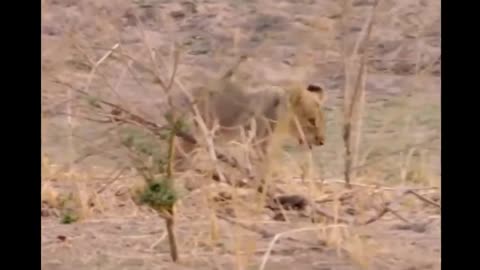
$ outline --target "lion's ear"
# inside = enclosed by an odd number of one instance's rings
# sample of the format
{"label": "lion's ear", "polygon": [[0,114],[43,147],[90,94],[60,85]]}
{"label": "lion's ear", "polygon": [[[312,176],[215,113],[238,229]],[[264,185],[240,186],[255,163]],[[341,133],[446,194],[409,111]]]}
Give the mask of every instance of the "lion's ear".
{"label": "lion's ear", "polygon": [[317,92],[315,93],[322,92],[323,92],[323,88],[320,86],[312,84],[309,84],[307,88],[308,91],[313,92]]}
{"label": "lion's ear", "polygon": [[306,89],[310,92],[316,94],[319,98],[321,102],[324,102],[326,99],[326,94],[324,90],[321,86],[313,84],[309,84]]}

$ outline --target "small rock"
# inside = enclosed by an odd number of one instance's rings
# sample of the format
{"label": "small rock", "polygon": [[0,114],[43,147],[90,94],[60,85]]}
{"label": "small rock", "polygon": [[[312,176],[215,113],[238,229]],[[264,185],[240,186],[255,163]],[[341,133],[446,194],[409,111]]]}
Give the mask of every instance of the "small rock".
{"label": "small rock", "polygon": [[182,19],[186,16],[184,12],[182,11],[172,11],[171,13],[170,11],[170,16],[175,19]]}
{"label": "small rock", "polygon": [[199,55],[208,54],[209,50],[207,49],[195,49],[197,50],[193,50],[189,52],[189,54],[194,55]]}
{"label": "small rock", "polygon": [[432,201],[439,202],[440,200],[440,195],[439,193],[435,193],[430,196],[430,197]]}
{"label": "small rock", "polygon": [[273,220],[278,221],[286,221],[286,219],[284,215],[283,216],[282,212],[277,212],[277,214],[276,212],[272,218]]}
{"label": "small rock", "polygon": [[412,75],[414,72],[415,68],[415,64],[404,61],[399,61],[393,65],[392,70],[395,74],[400,75]]}
{"label": "small rock", "polygon": [[357,211],[355,209],[350,207],[351,208],[348,208],[344,211],[349,215],[355,215]]}
{"label": "small rock", "polygon": [[214,197],[214,201],[221,202],[227,201],[232,199],[232,195],[224,191],[221,191],[218,195]]}
{"label": "small rock", "polygon": [[403,230],[410,230],[418,233],[422,233],[426,232],[427,228],[427,224],[421,223],[414,223],[412,224],[402,224],[394,225],[393,227],[394,229]]}
{"label": "small rock", "polygon": [[360,32],[362,29],[362,27],[358,26],[354,26],[350,27],[349,31],[352,32]]}
{"label": "small rock", "polygon": [[59,235],[58,234],[57,239],[63,242],[66,241],[67,237],[63,235]]}
{"label": "small rock", "polygon": [[381,55],[381,56],[392,53],[400,47],[400,43],[401,42],[392,40],[393,41],[385,41],[378,44],[377,45],[374,50],[374,54],[377,55]]}
{"label": "small rock", "polygon": [[287,26],[285,18],[280,16],[262,15],[260,15],[255,21],[255,26],[254,26],[257,33],[260,32],[273,31],[277,31],[284,30]]}
{"label": "small rock", "polygon": [[307,200],[302,196],[298,195],[283,195],[275,198],[274,200],[281,205],[282,205],[283,208],[288,209],[303,210],[308,204]]}
{"label": "small rock", "polygon": [[60,29],[56,28],[56,27],[44,25],[42,31],[45,34],[49,36],[56,36],[61,35],[61,33]]}

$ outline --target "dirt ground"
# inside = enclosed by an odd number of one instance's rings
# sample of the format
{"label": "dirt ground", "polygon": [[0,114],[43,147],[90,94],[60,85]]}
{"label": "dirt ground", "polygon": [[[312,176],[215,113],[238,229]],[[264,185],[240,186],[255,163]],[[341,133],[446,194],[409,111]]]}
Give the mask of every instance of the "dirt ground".
{"label": "dirt ground", "polygon": [[[373,0],[350,0],[346,12],[339,0],[271,1],[247,0],[208,0],[186,1],[160,0],[95,0],[71,1],[43,0],[42,5],[42,74],[43,142],[44,158],[42,182],[42,269],[292,269],[391,269],[399,270],[440,269],[440,82],[440,2],[431,0],[381,0],[375,12],[371,38],[368,44],[359,45],[359,52],[367,53],[366,94],[359,162],[363,166],[351,190],[343,188],[342,104],[345,79],[344,56],[352,51],[374,4]],[[177,206],[176,231],[180,255],[180,263],[171,262],[164,221],[151,210],[134,203],[127,191],[140,178],[119,159],[113,158],[110,151],[84,159],[69,173],[64,170],[65,164],[89,151],[98,152],[105,139],[98,139],[105,130],[104,126],[65,116],[71,96],[68,85],[128,103],[138,112],[152,120],[160,122],[165,100],[154,77],[146,69],[152,62],[149,46],[156,52],[156,58],[169,62],[173,43],[181,45],[183,49],[177,72],[178,79],[188,88],[205,82],[205,75],[217,74],[230,66],[240,54],[250,54],[253,60],[243,68],[250,74],[246,81],[253,87],[264,81],[274,82],[289,77],[321,84],[329,91],[326,109],[328,116],[327,143],[313,153],[316,166],[315,176],[302,182],[297,164],[289,164],[275,184],[292,194],[301,194],[316,202],[300,211],[287,211],[282,221],[271,210],[256,206],[254,192],[245,188],[233,188],[192,172],[180,175],[176,182],[181,197]],[[67,225],[65,210],[74,207],[81,219]],[[92,66],[106,55],[97,68],[92,73]],[[161,72],[169,73],[169,67],[160,66]],[[116,51],[112,54],[106,54],[113,46]]]}

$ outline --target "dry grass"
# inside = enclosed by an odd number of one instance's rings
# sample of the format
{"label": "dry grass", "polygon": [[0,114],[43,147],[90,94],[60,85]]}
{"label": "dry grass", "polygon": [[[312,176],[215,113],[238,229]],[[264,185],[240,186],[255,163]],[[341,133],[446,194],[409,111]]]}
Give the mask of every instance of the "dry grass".
{"label": "dry grass", "polygon": [[[439,167],[440,111],[438,77],[431,75],[437,57],[431,47],[431,29],[439,13],[435,3],[403,5],[385,0],[378,3],[375,10],[361,1],[343,1],[344,6],[320,1],[313,5],[283,1],[279,3],[247,1],[244,6],[228,1],[174,3],[170,1],[149,1],[142,3],[127,1],[88,1],[59,3],[47,0],[43,2],[42,88],[42,249],[43,267],[63,269],[105,268],[146,269],[162,267],[170,269],[291,269],[403,269],[409,267],[439,269],[439,205],[440,171]],[[191,89],[208,81],[207,77],[225,71],[241,54],[248,54],[251,60],[239,67],[240,78],[251,88],[279,84],[288,76],[296,80],[322,82],[330,92],[327,107],[328,124],[326,145],[312,151],[303,149],[282,136],[274,138],[266,165],[251,158],[252,146],[247,134],[236,140],[224,143],[205,124],[197,108],[187,106],[192,100]],[[146,121],[134,121],[128,116],[121,120],[151,136],[158,136],[150,123],[163,127],[183,119],[183,111],[193,112],[184,122],[195,122],[201,127],[197,135],[199,150],[188,160],[196,170],[176,171],[171,154],[172,141],[158,140],[155,148],[164,157],[178,198],[175,207],[175,236],[180,260],[174,265],[169,258],[167,229],[152,209],[136,203],[132,192],[145,184],[138,167],[132,165],[132,153],[120,146],[123,126],[111,120],[119,116],[101,101],[107,101]],[[300,211],[271,207],[268,192],[258,194],[250,185],[240,186],[225,184],[230,180],[249,183],[249,176],[244,172],[257,169],[276,195],[301,195],[309,205]],[[219,160],[219,152],[234,156],[244,168],[240,169]],[[153,157],[140,160],[150,168],[157,168]],[[391,29],[414,36],[403,41]],[[393,54],[384,52],[392,41],[398,42]],[[350,136],[345,137],[345,123],[354,126]],[[406,76],[397,62],[410,65]],[[261,15],[248,15],[252,6],[260,10]],[[202,32],[198,25],[208,23],[210,31]],[[351,189],[343,188],[346,178],[350,179]],[[212,175],[219,175],[220,183],[211,179]],[[386,67],[376,67],[378,60]]]}

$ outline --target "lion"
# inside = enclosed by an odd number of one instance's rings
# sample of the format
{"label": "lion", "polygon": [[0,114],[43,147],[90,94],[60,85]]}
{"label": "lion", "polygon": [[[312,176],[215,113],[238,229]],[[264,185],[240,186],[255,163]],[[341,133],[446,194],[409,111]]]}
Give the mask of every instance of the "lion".
{"label": "lion", "polygon": [[[254,129],[256,140],[265,142],[281,123],[287,123],[288,132],[296,138],[301,145],[306,144],[310,148],[323,145],[325,141],[325,119],[322,107],[324,100],[323,88],[312,84],[303,87],[293,86],[285,88],[271,87],[264,90],[249,93],[235,84],[228,82],[221,91],[210,94],[198,103],[203,118],[209,128],[213,128],[218,124],[220,133],[225,134],[235,133],[238,127],[248,130]],[[267,143],[262,143],[264,151]]]}
{"label": "lion", "polygon": [[[229,141],[237,139],[243,134],[243,138],[250,138],[251,145],[255,148],[255,152],[264,157],[267,155],[275,135],[288,136],[295,138],[300,145],[306,146],[310,149],[316,146],[321,146],[325,144],[325,131],[326,121],[323,107],[326,97],[323,87],[316,84],[304,84],[296,82],[284,82],[278,85],[270,85],[261,87],[255,91],[246,86],[242,79],[234,79],[234,67],[218,80],[213,80],[206,84],[193,90],[193,104],[197,108],[196,113],[200,115],[207,129],[217,135],[215,139],[218,143],[218,139]],[[185,156],[190,156],[196,145],[185,140],[179,140],[176,151],[181,153],[180,162]],[[199,125],[196,121],[194,126],[198,131]]]}
{"label": "lion", "polygon": [[325,120],[323,105],[326,98],[323,88],[312,83],[304,86],[294,83],[284,87],[270,87],[254,92],[248,91],[238,83],[231,80],[225,80],[210,89],[204,88],[196,89],[195,101],[201,116],[209,130],[217,128],[219,135],[225,139],[238,137],[241,128],[248,132],[253,132],[255,144],[260,146],[261,151],[265,153],[269,144],[269,137],[276,132],[284,131],[296,138],[300,145],[306,145],[311,149],[315,146],[322,146],[325,142]]}

